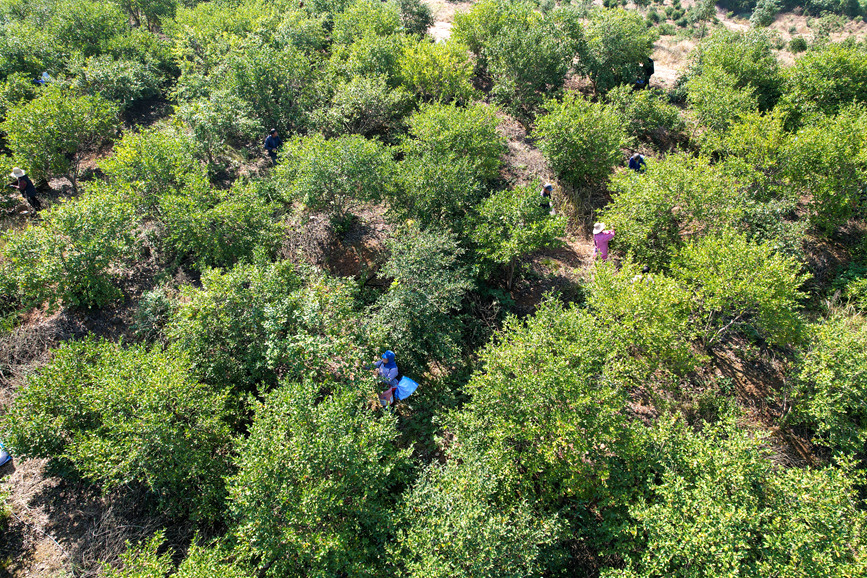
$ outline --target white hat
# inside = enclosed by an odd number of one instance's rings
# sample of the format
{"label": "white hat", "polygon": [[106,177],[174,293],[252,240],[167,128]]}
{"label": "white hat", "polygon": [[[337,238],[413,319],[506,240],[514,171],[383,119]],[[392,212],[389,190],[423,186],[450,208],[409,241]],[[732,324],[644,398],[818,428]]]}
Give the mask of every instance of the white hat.
{"label": "white hat", "polygon": [[10,174],[13,178],[19,178],[23,176],[25,176],[26,172],[21,169],[15,166]]}
{"label": "white hat", "polygon": [[545,183],[542,188],[548,190],[553,190],[553,185],[550,183]]}
{"label": "white hat", "polygon": [[601,222],[598,222],[594,224],[593,233],[595,235],[600,234],[605,228],[605,223]]}

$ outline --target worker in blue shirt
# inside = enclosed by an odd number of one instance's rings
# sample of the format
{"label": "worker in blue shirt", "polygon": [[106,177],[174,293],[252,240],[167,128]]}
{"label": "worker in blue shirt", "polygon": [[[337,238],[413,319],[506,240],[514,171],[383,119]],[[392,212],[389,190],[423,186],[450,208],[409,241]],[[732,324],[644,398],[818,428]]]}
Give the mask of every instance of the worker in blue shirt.
{"label": "worker in blue shirt", "polygon": [[272,164],[277,165],[277,151],[282,145],[282,141],[276,129],[272,128],[269,132],[269,136],[265,139],[264,146],[268,154],[272,161]]}

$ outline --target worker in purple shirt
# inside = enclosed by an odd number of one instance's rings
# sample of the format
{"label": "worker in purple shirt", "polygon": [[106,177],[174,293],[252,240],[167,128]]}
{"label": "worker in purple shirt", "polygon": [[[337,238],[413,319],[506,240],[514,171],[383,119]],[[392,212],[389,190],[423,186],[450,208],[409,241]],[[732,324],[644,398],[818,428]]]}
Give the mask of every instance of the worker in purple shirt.
{"label": "worker in purple shirt", "polygon": [[607,261],[608,257],[608,245],[610,240],[614,238],[616,232],[614,228],[607,230],[605,228],[605,223],[599,222],[594,225],[593,233],[594,247],[595,245],[594,257],[601,259],[603,261]]}

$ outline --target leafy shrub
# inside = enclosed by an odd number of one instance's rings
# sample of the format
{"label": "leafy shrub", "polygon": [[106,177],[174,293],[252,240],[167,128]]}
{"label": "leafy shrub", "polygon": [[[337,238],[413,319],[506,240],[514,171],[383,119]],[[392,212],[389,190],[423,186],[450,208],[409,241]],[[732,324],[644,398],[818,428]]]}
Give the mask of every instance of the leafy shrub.
{"label": "leafy shrub", "polygon": [[789,42],[788,47],[789,51],[795,54],[806,51],[808,47],[806,40],[801,36],[793,37]]}
{"label": "leafy shrub", "polygon": [[175,191],[162,195],[159,201],[159,207],[164,228],[162,241],[166,252],[177,259],[189,259],[200,272],[208,267],[224,267],[252,257],[254,253],[271,254],[276,248],[281,230],[279,226],[272,221],[270,207],[256,192],[245,187],[245,183],[238,183],[231,191],[209,189],[187,189],[179,193]]}
{"label": "leafy shrub", "polygon": [[207,187],[207,172],[196,157],[196,141],[176,124],[145,129],[138,132],[127,132],[120,141],[115,144],[112,155],[100,163],[100,167],[105,173],[111,186],[133,199],[140,213],[149,216],[158,216],[159,198],[165,194],[179,194],[183,189],[200,190]]}
{"label": "leafy shrub", "polygon": [[541,205],[542,200],[536,189],[531,186],[497,192],[485,199],[479,208],[479,214],[471,237],[477,245],[477,253],[487,260],[506,269],[506,286],[511,289],[519,258],[541,248],[556,245],[558,237],[564,233],[566,222],[563,216],[552,217],[549,213],[548,208]]}
{"label": "leafy shrub", "polygon": [[774,468],[763,445],[763,438],[739,428],[731,417],[698,433],[680,420],[666,418],[649,432],[651,442],[646,451],[655,464],[640,498],[628,506],[633,522],[623,529],[636,538],[619,550],[628,553],[624,569],[607,569],[601,574],[607,578],[676,577],[743,574],[805,576],[843,576],[863,572],[865,547],[859,533],[865,521],[852,488],[857,480],[849,464],[814,469]]}
{"label": "leafy shrub", "polygon": [[698,46],[694,53],[688,74],[689,78],[711,74],[712,81],[741,90],[754,93],[760,109],[764,111],[772,109],[779,98],[782,80],[778,63],[767,33],[756,29],[741,33],[720,29]]}
{"label": "leafy shrub", "polygon": [[526,26],[528,15],[532,12],[532,7],[526,3],[491,0],[483,0],[473,4],[468,12],[460,12],[455,14],[452,38],[461,44],[465,45],[476,58],[476,64],[479,72],[486,73],[488,64],[485,48],[500,32],[505,27],[512,26],[520,28]]}
{"label": "leafy shrub", "polygon": [[406,480],[410,450],[399,450],[395,442],[398,434],[394,417],[371,412],[362,394],[345,387],[323,397],[326,383],[285,383],[258,408],[249,436],[239,447],[239,473],[229,481],[231,499],[230,510],[237,523],[235,532],[239,539],[270,566],[265,575],[271,577],[294,575],[365,575],[382,566],[383,550],[395,527],[395,499]]}
{"label": "leafy shrub", "polygon": [[698,159],[685,155],[670,155],[659,161],[648,159],[646,172],[640,176],[628,171],[616,173],[610,184],[613,199],[599,217],[609,225],[617,228],[617,235],[613,242],[618,249],[656,270],[665,268],[674,252],[678,250],[686,236],[700,236],[738,220],[741,205],[736,186],[724,177],[719,167],[714,167],[705,159]]}
{"label": "leafy shrub", "polygon": [[539,146],[556,174],[563,180],[576,187],[606,178],[614,166],[621,161],[621,151],[629,142],[616,110],[600,103],[591,103],[579,95],[568,94],[561,101],[551,100],[543,106],[546,112],[537,119],[537,131],[540,139]]}
{"label": "leafy shrub", "polygon": [[546,549],[555,544],[564,528],[562,522],[554,517],[542,517],[525,501],[505,508],[498,504],[497,484],[494,474],[476,459],[467,459],[459,464],[450,460],[446,466],[433,465],[422,476],[403,505],[402,511],[408,527],[399,534],[395,554],[405,561],[411,575],[438,578],[462,575],[492,578],[503,576],[504,568],[513,576],[541,575],[545,567]]}
{"label": "leafy shrub", "polygon": [[427,31],[434,23],[434,19],[432,11],[429,5],[419,0],[397,0],[404,31],[408,34],[417,35],[424,35]]}
{"label": "leafy shrub", "polygon": [[366,35],[349,45],[336,45],[332,47],[332,55],[328,62],[328,74],[338,76],[346,82],[350,82],[360,77],[376,78],[381,77],[385,79],[390,88],[396,88],[400,82],[400,66],[405,53],[405,47],[412,45],[412,41],[399,33],[391,36],[384,37],[372,35]]}
{"label": "leafy shrub", "polygon": [[127,109],[140,101],[155,97],[160,94],[161,78],[144,64],[131,60],[118,60],[109,56],[97,56],[89,59],[79,68],[72,70],[76,74],[75,85],[80,93],[99,94],[108,100],[120,104],[122,108]]}
{"label": "leafy shrub", "polygon": [[493,85],[490,93],[500,105],[522,119],[530,119],[539,104],[562,87],[575,54],[572,39],[562,34],[551,18],[543,18],[534,12],[529,12],[525,18],[507,20],[497,34],[486,43],[484,51]]}
{"label": "leafy shrub", "polygon": [[703,339],[706,344],[714,343],[726,331],[749,323],[772,343],[783,346],[798,342],[801,336],[801,321],[798,314],[800,301],[806,295],[799,289],[810,276],[801,272],[799,264],[794,258],[777,254],[767,245],[748,241],[745,236],[727,230],[717,234],[709,235],[685,246],[674,260],[673,275],[696,292],[695,310],[705,322]]}
{"label": "leafy shrub", "polygon": [[306,127],[309,113],[313,107],[314,97],[312,89],[313,70],[311,61],[302,51],[291,45],[276,48],[258,40],[248,40],[234,48],[202,79],[210,94],[227,94],[238,99],[247,106],[264,131],[268,127],[281,128],[285,131]]}
{"label": "leafy shrub", "polygon": [[691,77],[686,85],[688,103],[699,123],[713,131],[724,132],[729,125],[737,122],[759,108],[754,89],[750,87],[738,87],[736,77],[718,68],[708,68],[700,75]]}
{"label": "leafy shrub", "polygon": [[781,7],[779,0],[759,0],[750,18],[750,24],[755,27],[765,27],[769,26],[773,23],[775,18]]}
{"label": "leafy shrub", "polygon": [[677,30],[674,25],[666,22],[659,25],[657,29],[659,36],[673,36],[677,34]]}
{"label": "leafy shrub", "polygon": [[380,135],[387,136],[400,125],[401,118],[409,107],[409,96],[403,91],[389,89],[385,78],[381,76],[358,76],[347,82],[342,82],[335,87],[333,96],[327,107],[316,110],[312,115],[314,124],[325,135],[331,137],[347,134],[357,134],[368,137]]}
{"label": "leafy shrub", "polygon": [[423,228],[434,226],[464,233],[469,224],[469,219],[474,213],[476,205],[486,194],[483,181],[477,170],[475,159],[428,154],[408,157],[398,165],[397,188],[393,191],[389,200],[389,207],[396,217],[415,220]]}
{"label": "leafy shrub", "polygon": [[661,91],[651,90],[633,91],[631,87],[622,85],[611,90],[607,95],[607,102],[617,110],[627,128],[627,132],[633,137],[649,139],[658,142],[671,133],[678,133],[684,129],[684,124],[678,108],[668,103]]}
{"label": "leafy shrub", "polygon": [[544,303],[535,314],[522,321],[514,317],[507,319],[498,339],[487,346],[481,354],[480,366],[485,369],[474,374],[465,388],[471,399],[460,414],[454,415],[447,426],[461,441],[460,456],[480,456],[497,485],[496,492],[507,505],[525,499],[536,507],[558,510],[573,500],[581,501],[595,494],[601,481],[608,478],[612,458],[619,453],[620,443],[629,430],[623,410],[626,404],[623,391],[605,372],[605,360],[612,348],[618,351],[617,338],[589,314],[576,308],[567,309],[553,300]]}
{"label": "leafy shrub", "polygon": [[157,531],[148,541],[133,545],[127,542],[125,551],[120,554],[121,568],[114,568],[108,565],[104,565],[102,575],[106,578],[165,578],[174,568],[169,551],[159,555],[158,550],[165,544],[164,531]]}
{"label": "leafy shrub", "polygon": [[326,211],[335,219],[344,218],[358,202],[379,200],[392,189],[392,176],[393,164],[389,150],[376,141],[369,140],[357,135],[347,135],[328,140],[318,134],[311,137],[295,139],[284,144],[280,164],[276,171],[277,187],[285,202],[300,201],[311,210]]}
{"label": "leafy shrub", "polygon": [[469,273],[459,261],[463,253],[454,236],[447,232],[420,231],[416,228],[407,228],[401,235],[389,241],[390,256],[380,274],[393,280],[389,290],[376,301],[373,322],[375,326],[383,329],[385,345],[397,354],[400,366],[405,373],[419,377],[434,362],[446,362],[460,355],[460,338],[463,322],[456,314],[460,307],[464,295],[471,287]]}
{"label": "leafy shrub", "polygon": [[832,115],[852,103],[867,103],[867,53],[857,47],[844,44],[830,43],[824,46],[812,49],[797,59],[794,65],[786,69],[784,102],[793,112],[808,116],[812,113],[819,112]]}
{"label": "leafy shrub", "polygon": [[827,232],[846,222],[863,202],[863,183],[867,177],[867,153],[865,149],[864,131],[867,127],[867,110],[863,107],[851,107],[841,111],[835,118],[818,118],[815,123],[804,127],[785,146],[785,171],[795,189],[810,196],[809,211],[812,222]]}
{"label": "leafy shrub", "polygon": [[117,127],[117,106],[99,96],[77,96],[53,86],[43,87],[39,97],[29,102],[14,106],[9,109],[5,120],[0,126],[0,130],[6,133],[9,147],[12,151],[18,166],[26,167],[31,176],[40,179],[47,179],[54,175],[67,175],[72,179],[73,188],[77,187],[78,168],[84,153],[112,135]]}
{"label": "leafy shrub", "polygon": [[836,316],[811,327],[809,347],[804,354],[797,382],[793,421],[803,423],[813,427],[816,434],[814,441],[842,453],[863,452],[867,438],[867,415],[861,402],[867,392],[867,378],[863,371],[867,358],[867,325],[861,317],[850,317]]}
{"label": "leafy shrub", "polygon": [[409,157],[423,158],[428,157],[458,159],[466,159],[481,179],[492,180],[498,176],[502,162],[501,157],[506,151],[505,140],[497,129],[500,121],[498,117],[496,108],[479,103],[463,108],[452,105],[432,104],[423,107],[409,119],[409,131],[411,138],[404,141],[403,149]]}
{"label": "leafy shrub", "polygon": [[399,74],[402,85],[425,101],[446,102],[454,101],[465,102],[472,100],[476,93],[472,85],[472,65],[468,59],[466,47],[454,41],[435,43],[425,39],[418,42],[406,44],[399,62]]}
{"label": "leafy shrub", "polygon": [[208,97],[184,102],[177,109],[177,117],[189,125],[195,138],[194,147],[203,151],[208,161],[213,164],[217,155],[222,152],[226,146],[245,144],[261,133],[261,121],[256,119],[255,113],[248,102],[226,90],[217,90]]}
{"label": "leafy shrub", "polygon": [[334,42],[338,44],[350,44],[365,35],[389,36],[398,32],[402,24],[401,17],[398,7],[395,3],[383,2],[376,0],[356,0],[342,12],[335,15],[332,36]]}
{"label": "leafy shrub", "polygon": [[5,234],[3,250],[5,273],[14,283],[19,300],[29,305],[36,306],[46,301],[53,307],[60,302],[71,307],[100,307],[119,297],[121,292],[112,281],[117,269],[132,253],[135,246],[131,231],[134,221],[134,206],[112,193],[88,193],[42,212],[43,221],[22,231],[10,231]]}
{"label": "leafy shrub", "polygon": [[581,47],[579,54],[580,70],[590,78],[597,92],[606,93],[620,84],[633,84],[640,73],[639,64],[644,62],[650,57],[654,43],[658,37],[657,31],[646,26],[642,17],[636,12],[618,8],[613,9],[597,9],[591,12],[590,21],[586,29],[586,41]]}
{"label": "leafy shrub", "polygon": [[254,389],[258,385],[273,386],[279,373],[293,379],[325,376],[328,359],[345,350],[349,341],[354,338],[353,297],[351,285],[301,270],[289,262],[241,264],[226,272],[215,269],[203,272],[201,289],[183,288],[181,302],[165,331],[167,338],[188,355],[191,369],[198,378],[217,387],[239,391]]}
{"label": "leafy shrub", "polygon": [[5,78],[4,82],[0,85],[0,118],[5,118],[8,110],[12,107],[21,105],[21,104],[31,100],[37,96],[37,88],[28,75],[21,73],[14,73]]}
{"label": "leafy shrub", "polygon": [[599,326],[616,328],[617,338],[628,349],[628,354],[607,368],[608,376],[620,382],[642,385],[653,382],[669,388],[675,382],[671,377],[685,375],[694,369],[700,360],[693,351],[694,321],[692,317],[691,291],[683,282],[660,273],[641,273],[638,265],[628,258],[623,261],[619,272],[613,267],[597,267],[587,299],[588,306]]}
{"label": "leafy shrub", "polygon": [[222,478],[228,465],[229,429],[226,424],[225,399],[189,378],[186,359],[176,354],[137,346],[125,348],[111,342],[88,340],[63,344],[50,364],[33,377],[21,391],[3,425],[11,445],[20,456],[67,458],[85,477],[98,482],[108,489],[132,482],[145,484],[174,516],[190,515],[195,519],[214,519],[220,516],[225,491]]}
{"label": "leafy shrub", "polygon": [[175,305],[164,288],[156,288],[143,294],[138,304],[131,327],[136,334],[146,342],[154,342],[159,338],[165,326],[168,322]]}

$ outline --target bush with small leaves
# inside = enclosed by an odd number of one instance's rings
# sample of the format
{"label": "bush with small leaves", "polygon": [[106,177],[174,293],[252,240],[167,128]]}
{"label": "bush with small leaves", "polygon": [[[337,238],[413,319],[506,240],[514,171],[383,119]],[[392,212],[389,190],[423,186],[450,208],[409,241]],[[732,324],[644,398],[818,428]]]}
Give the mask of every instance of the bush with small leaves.
{"label": "bush with small leaves", "polygon": [[543,17],[535,12],[531,12],[522,20],[507,20],[497,34],[486,43],[484,51],[493,85],[490,93],[500,105],[521,119],[530,119],[543,101],[557,93],[564,83],[566,74],[570,68],[575,54],[575,48],[569,37],[564,35],[552,17]]}
{"label": "bush with small leaves", "polygon": [[335,15],[332,35],[333,41],[337,44],[351,44],[364,36],[371,35],[385,37],[398,33],[402,25],[400,11],[395,3],[376,0],[356,0],[342,12]]}
{"label": "bush with small leaves", "polygon": [[334,93],[326,107],[314,111],[312,115],[313,124],[328,138],[348,134],[356,134],[368,137],[376,136],[389,137],[401,124],[402,117],[411,106],[411,98],[404,90],[390,90],[385,78],[381,76],[358,76],[347,82],[342,82],[334,87]]}
{"label": "bush with small leaves", "polygon": [[43,222],[29,226],[22,231],[8,231],[3,238],[3,267],[7,278],[13,280],[19,300],[27,305],[37,306],[48,300],[50,308],[61,303],[65,306],[90,308],[103,306],[122,295],[114,280],[118,268],[132,256],[135,249],[135,242],[132,232],[135,221],[135,210],[133,205],[115,193],[94,192],[85,194],[42,212]]}
{"label": "bush with small leaves", "polygon": [[55,175],[68,175],[76,189],[79,165],[85,153],[113,136],[118,126],[118,107],[99,95],[78,96],[55,86],[47,86],[42,89],[40,95],[34,100],[11,107],[7,112],[6,120],[0,126],[0,130],[6,133],[8,145],[13,153],[16,164],[25,168],[36,179],[47,179]]}
{"label": "bush with small leaves", "polygon": [[405,158],[398,166],[397,188],[393,190],[389,199],[389,209],[398,219],[413,219],[423,228],[434,226],[451,230],[463,234],[469,226],[469,219],[474,215],[477,203],[483,199],[486,193],[483,179],[479,175],[473,159],[429,154]]}
{"label": "bush with small leaves", "polygon": [[508,504],[523,499],[536,507],[557,510],[575,500],[582,501],[595,496],[608,477],[611,464],[629,430],[624,389],[605,371],[606,361],[622,350],[616,332],[601,324],[590,314],[575,307],[566,309],[555,300],[548,300],[523,321],[510,316],[498,337],[481,352],[480,366],[485,369],[475,373],[465,388],[471,398],[462,411],[450,417],[447,427],[460,441],[461,455],[476,455],[483,460],[497,484],[496,493]]}
{"label": "bush with small leaves", "polygon": [[390,88],[397,88],[400,83],[400,62],[403,57],[405,46],[411,45],[413,41],[403,35],[397,34],[385,37],[370,35],[366,35],[349,45],[332,45],[332,54],[328,62],[326,73],[326,82],[336,83],[341,82],[350,82],[362,77],[369,78],[383,77]]}
{"label": "bush with small leaves", "polygon": [[700,433],[676,418],[664,418],[648,430],[649,444],[645,451],[651,462],[644,491],[629,505],[630,522],[621,529],[628,538],[617,551],[626,553],[625,568],[606,568],[601,575],[607,578],[645,578],[754,575],[767,576],[812,576],[831,578],[860,575],[867,569],[863,531],[867,520],[854,488],[860,479],[849,462],[813,469],[779,468],[770,458],[764,437],[745,430],[731,417],[724,417],[720,424],[708,426]]}
{"label": "bush with small leaves", "polygon": [[462,460],[450,460],[445,466],[433,465],[423,474],[403,504],[403,518],[407,526],[390,549],[398,559],[403,560],[410,576],[436,578],[447,578],[457,576],[475,576],[483,578],[498,578],[504,576],[532,576],[545,574],[547,550],[561,539],[564,525],[557,517],[536,513],[526,500],[503,507],[500,503],[502,496],[497,494],[497,477],[477,458],[462,455]]}
{"label": "bush with small leaves", "polygon": [[797,382],[793,416],[789,418],[792,422],[805,424],[816,432],[814,442],[828,446],[836,452],[862,454],[867,440],[867,415],[862,402],[867,392],[867,375],[863,372],[867,364],[867,325],[861,316],[846,317],[839,315],[811,326],[809,345],[803,356]]}
{"label": "bush with small leaves", "polygon": [[423,107],[408,120],[410,138],[404,141],[402,148],[408,157],[419,158],[431,157],[436,158],[467,159],[481,179],[492,180],[498,176],[502,162],[501,157],[506,153],[505,138],[497,131],[500,121],[495,107],[477,103],[464,108],[452,105],[433,104]]}
{"label": "bush with small leaves", "polygon": [[174,568],[169,551],[160,555],[158,552],[165,543],[164,531],[159,531],[146,541],[134,545],[127,541],[125,550],[120,556],[121,567],[117,568],[107,565],[103,566],[101,575],[107,578],[166,578]]}
{"label": "bush with small leaves", "polygon": [[750,114],[758,110],[759,104],[753,88],[748,86],[740,88],[736,77],[719,68],[708,68],[699,75],[693,76],[686,82],[687,98],[690,109],[695,115],[698,123],[713,131],[724,132],[731,124],[739,122]]}
{"label": "bush with small leaves", "polygon": [[867,103],[867,52],[855,45],[839,43],[829,43],[825,45],[816,46],[797,59],[794,65],[785,70],[785,93],[781,102],[797,116],[810,116],[816,113],[833,115],[845,107],[854,103]]}
{"label": "bush with small leaves", "polygon": [[144,484],[172,515],[204,520],[218,519],[222,513],[225,494],[223,478],[229,466],[230,432],[225,398],[190,378],[187,359],[177,353],[135,346],[126,348],[110,342],[88,339],[63,344],[50,364],[30,379],[3,420],[3,428],[12,447],[21,456],[65,458],[84,476],[110,489],[129,483]]}
{"label": "bush with small leaves", "polygon": [[375,303],[372,324],[384,330],[384,344],[398,355],[400,366],[405,373],[419,377],[435,362],[446,362],[460,355],[460,337],[464,322],[455,314],[460,308],[463,297],[472,287],[469,272],[460,261],[464,252],[453,235],[447,232],[420,231],[414,227],[408,227],[397,237],[389,241],[390,257],[381,270],[381,275],[393,279],[391,286]]}
{"label": "bush with small leaves", "polygon": [[393,189],[393,163],[389,149],[375,140],[370,140],[358,135],[346,135],[331,139],[324,139],[319,133],[310,137],[299,137],[284,144],[281,153],[281,162],[275,172],[277,188],[285,202],[301,201],[310,210],[327,212],[332,218],[343,219],[361,202],[380,200]]}
{"label": "bush with small leaves", "polygon": [[195,140],[192,149],[202,149],[209,163],[214,164],[218,155],[224,152],[227,146],[240,146],[249,142],[261,133],[261,122],[256,119],[255,113],[249,103],[227,90],[217,90],[208,97],[184,102],[177,109],[177,117],[185,122],[192,130]]}
{"label": "bush with small leaves", "polygon": [[200,190],[208,187],[207,174],[205,168],[196,157],[197,142],[176,123],[144,129],[138,132],[128,132],[114,146],[112,155],[100,163],[100,167],[104,172],[111,186],[129,197],[143,216],[158,217],[159,198],[165,194],[180,194],[185,189]]}
{"label": "bush with small leaves", "polygon": [[635,138],[651,140],[658,143],[670,138],[683,130],[685,125],[676,106],[668,103],[664,94],[659,89],[635,91],[630,86],[622,85],[610,90],[606,97],[607,102],[617,110],[627,128],[627,132]]}
{"label": "bush with small leaves", "polygon": [[845,108],[835,117],[817,117],[814,122],[801,128],[786,144],[783,157],[786,175],[794,189],[810,198],[808,208],[812,223],[829,233],[839,226],[844,224],[864,206],[864,183],[867,179],[867,145],[864,134],[867,129],[867,108],[863,105]]}
{"label": "bush with small leaves", "polygon": [[161,242],[167,255],[176,259],[191,261],[195,268],[202,271],[209,267],[225,267],[250,258],[257,252],[270,255],[276,250],[282,228],[271,219],[271,206],[254,191],[246,187],[244,183],[239,183],[229,191],[213,189],[186,189],[163,194],[159,200],[160,220],[163,226]]}
{"label": "bush with small leaves", "polygon": [[745,32],[732,32],[725,29],[718,29],[711,37],[704,41],[696,48],[687,76],[691,78],[697,76],[701,76],[713,71],[715,82],[725,82],[738,90],[745,90],[755,95],[760,110],[764,111],[772,109],[779,98],[782,81],[778,63],[768,34],[759,30],[752,30]]}
{"label": "bush with small leaves", "polygon": [[345,351],[358,336],[352,328],[356,326],[352,285],[298,268],[289,262],[240,264],[225,272],[214,268],[203,273],[201,288],[184,287],[181,302],[164,332],[168,340],[187,353],[193,373],[205,382],[224,389],[232,388],[237,391],[252,391],[257,385],[274,386],[278,374],[294,379],[326,376],[328,359]]}
{"label": "bush with small leaves", "polygon": [[579,47],[579,69],[590,78],[597,92],[605,93],[621,84],[633,85],[641,72],[640,66],[651,56],[654,43],[658,37],[656,29],[647,27],[643,18],[636,12],[620,8],[608,9],[597,8],[591,12],[585,33],[585,41]]}
{"label": "bush with small leaves", "polygon": [[470,102],[477,94],[472,84],[472,65],[467,55],[467,48],[455,41],[436,43],[423,39],[413,43],[406,43],[399,61],[399,78],[404,87],[425,101],[446,102],[456,101],[461,102]]}
{"label": "bush with small leaves", "polygon": [[579,95],[567,94],[562,101],[551,100],[543,106],[546,112],[537,119],[537,130],[539,138],[539,146],[557,176],[574,187],[578,187],[605,179],[622,159],[621,149],[628,145],[629,140],[616,109],[600,103],[591,103]]}
{"label": "bush with small leaves", "polygon": [[98,94],[110,101],[117,103],[124,109],[128,109],[140,101],[156,97],[160,94],[161,83],[162,79],[146,65],[132,60],[118,60],[109,56],[102,55],[91,58],[77,66],[73,66],[71,71],[75,76],[73,83],[79,92],[89,94]]}
{"label": "bush with small leaves", "polygon": [[621,263],[621,270],[608,266],[597,266],[587,298],[588,307],[600,326],[613,328],[628,354],[608,365],[607,374],[620,382],[641,387],[654,382],[667,388],[677,383],[676,378],[692,372],[701,360],[692,349],[695,335],[691,290],[682,281],[659,272],[649,273],[640,272],[639,265],[628,258]]}
{"label": "bush with small leaves", "polygon": [[518,261],[521,257],[541,248],[555,246],[559,243],[558,238],[565,233],[566,220],[564,215],[553,216],[549,214],[549,208],[538,192],[538,188],[530,186],[506,190],[495,193],[483,201],[478,210],[479,214],[475,221],[472,238],[476,245],[476,252],[484,259],[494,264],[505,268],[507,288],[511,289],[516,270],[519,266]]}
{"label": "bush with small leaves", "polygon": [[425,35],[428,29],[435,24],[432,10],[430,6],[421,0],[396,0],[400,11],[404,31],[408,34],[420,36]]}
{"label": "bush with small leaves", "polygon": [[673,261],[672,275],[694,291],[694,313],[704,326],[701,337],[705,344],[711,345],[727,332],[749,324],[770,342],[783,347],[800,342],[803,330],[799,302],[807,296],[799,289],[809,277],[794,258],[775,253],[769,245],[749,241],[742,235],[727,229],[717,234],[709,235],[685,246]]}
{"label": "bush with small leaves", "polygon": [[248,437],[239,447],[238,474],[229,480],[231,516],[237,521],[232,533],[261,561],[262,575],[273,578],[284,576],[357,576],[378,574],[385,563],[385,547],[392,537],[396,524],[396,498],[406,484],[411,450],[398,450],[396,420],[390,415],[371,412],[360,384],[337,384],[319,381],[300,384],[285,382],[259,406]]}
{"label": "bush with small leaves", "polygon": [[617,172],[610,183],[613,198],[599,218],[617,229],[617,233],[612,246],[656,270],[665,269],[673,255],[688,236],[701,236],[738,220],[741,214],[740,194],[735,184],[726,179],[720,168],[710,164],[708,160],[681,154],[670,155],[659,161],[648,159],[646,172],[640,176],[631,171]]}
{"label": "bush with small leaves", "polygon": [[807,50],[808,46],[806,41],[803,36],[794,37],[789,41],[788,46],[789,51],[795,54],[803,52]]}

